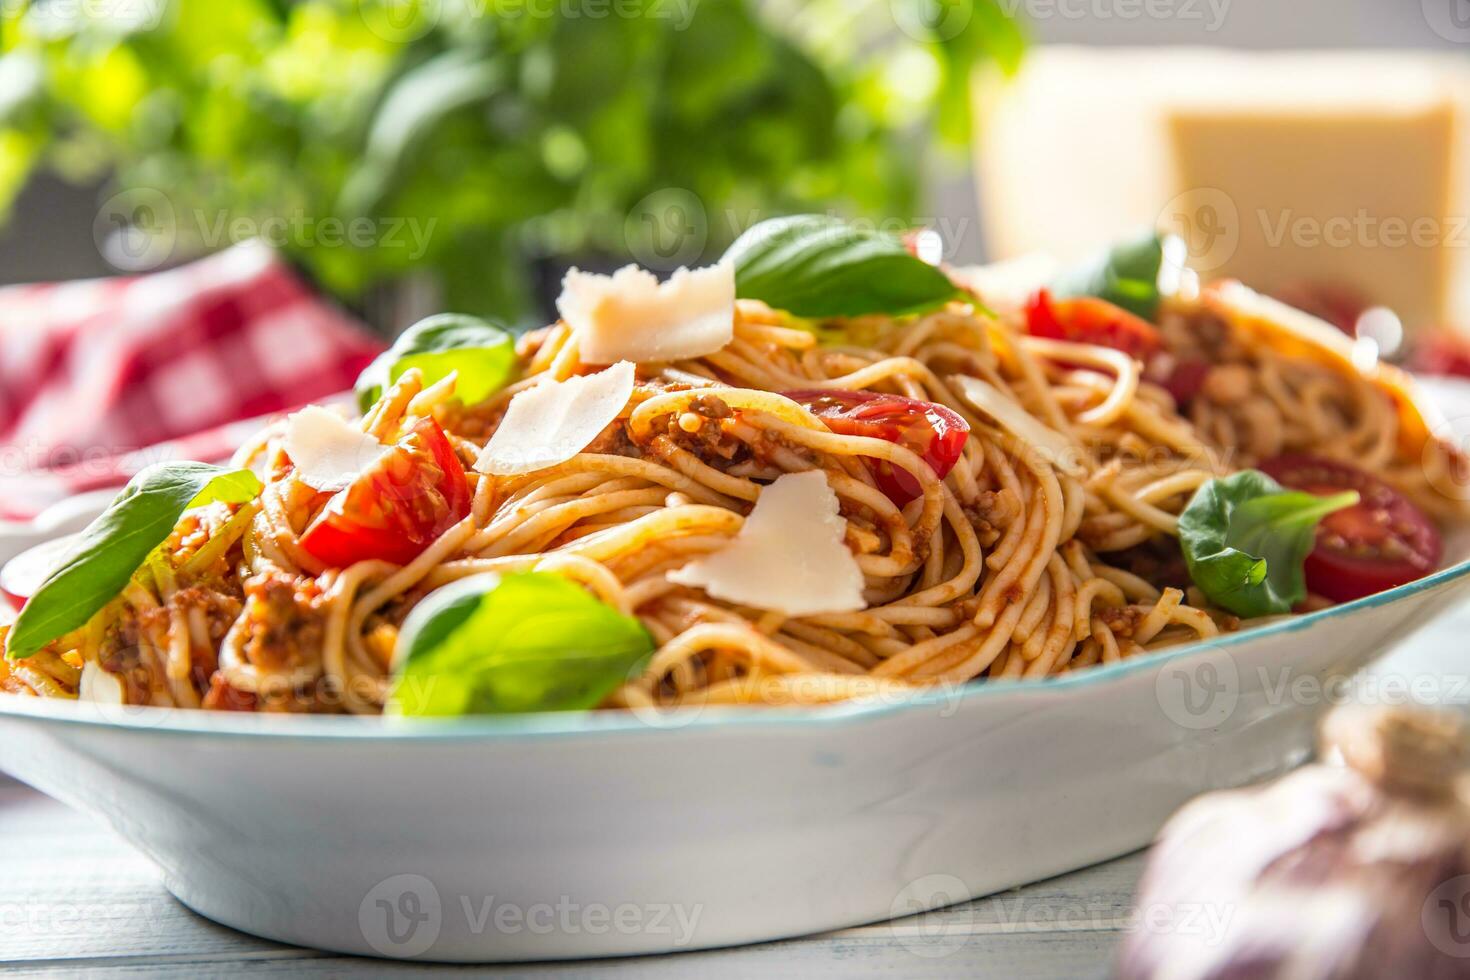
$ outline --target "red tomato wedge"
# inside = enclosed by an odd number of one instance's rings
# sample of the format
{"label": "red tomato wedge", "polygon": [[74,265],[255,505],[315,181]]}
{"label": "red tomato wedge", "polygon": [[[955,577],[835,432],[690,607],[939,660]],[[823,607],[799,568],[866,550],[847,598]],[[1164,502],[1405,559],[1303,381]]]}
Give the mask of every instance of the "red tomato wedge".
{"label": "red tomato wedge", "polygon": [[[950,472],[960,457],[969,432],[968,424],[953,411],[943,406],[900,396],[849,390],[809,390],[784,393],[790,398],[806,406],[834,432],[881,439],[904,446],[919,455],[941,480]],[[922,486],[913,475],[882,460],[869,459],[868,463],[879,489],[900,507],[922,495]]]}
{"label": "red tomato wedge", "polygon": [[40,586],[67,554],[79,535],[73,534],[36,545],[17,555],[0,568],[0,594],[18,611],[38,590]]}
{"label": "red tomato wedge", "polygon": [[1284,455],[1261,463],[1259,468],[1286,487],[1325,496],[1347,490],[1359,491],[1361,502],[1326,517],[1318,528],[1315,548],[1305,562],[1305,572],[1309,590],[1338,602],[1347,602],[1417,580],[1437,569],[1444,550],[1440,534],[1430,519],[1400,493],[1373,476],[1347,463],[1305,455]]}
{"label": "red tomato wedge", "polygon": [[1147,366],[1144,377],[1167,390],[1178,407],[1186,407],[1198,396],[1211,369],[1207,362],[1193,359],[1177,360],[1165,352],[1154,356]]}
{"label": "red tomato wedge", "polygon": [[406,432],[397,443],[360,475],[354,483],[331,498],[302,536],[301,545],[312,555],[332,567],[346,567],[359,561],[379,559],[402,565],[410,562],[441,534],[468,514],[472,498],[463,468],[441,428],[431,419],[422,419]]}
{"label": "red tomato wedge", "polygon": [[1470,344],[1448,329],[1436,328],[1419,337],[1412,352],[1409,367],[1414,371],[1425,374],[1455,376],[1470,378]]}
{"label": "red tomato wedge", "polygon": [[1162,348],[1162,339],[1156,328],[1145,320],[1104,300],[1088,297],[1054,300],[1048,290],[1037,291],[1028,303],[1026,310],[1028,332],[1034,336],[1063,341],[1110,347],[1144,361]]}

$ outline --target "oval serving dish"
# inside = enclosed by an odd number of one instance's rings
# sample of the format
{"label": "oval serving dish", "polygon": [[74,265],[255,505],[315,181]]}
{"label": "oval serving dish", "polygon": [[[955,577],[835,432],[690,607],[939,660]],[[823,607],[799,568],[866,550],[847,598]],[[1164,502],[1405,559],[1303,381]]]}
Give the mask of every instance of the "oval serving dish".
{"label": "oval serving dish", "polygon": [[1446,542],[1452,565],[1423,580],[1352,603],[1059,679],[956,687],[898,701],[809,709],[705,709],[653,716],[628,712],[551,714],[444,721],[239,715],[0,697],[0,768],[73,806],[97,814],[162,867],[165,885],[185,904],[221,924],[283,942],[367,955],[449,961],[507,961],[654,953],[762,941],[877,921],[1035,881],[1145,846],[1169,814],[1199,792],[1250,783],[1296,765],[1310,755],[1313,727],[1345,679],[1468,592],[1470,539]]}

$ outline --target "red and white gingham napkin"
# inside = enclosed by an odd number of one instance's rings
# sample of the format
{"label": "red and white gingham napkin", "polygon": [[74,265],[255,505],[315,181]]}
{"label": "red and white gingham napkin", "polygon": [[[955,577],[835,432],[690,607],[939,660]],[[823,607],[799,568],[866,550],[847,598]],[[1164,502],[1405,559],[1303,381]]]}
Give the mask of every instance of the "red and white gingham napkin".
{"label": "red and white gingham napkin", "polygon": [[358,374],[384,346],[360,324],[310,290],[268,246],[250,241],[183,267],[150,275],[0,288],[0,519],[29,520],[53,503],[82,491],[120,485],[145,465],[168,459],[222,460],[262,424],[263,418],[350,389]]}

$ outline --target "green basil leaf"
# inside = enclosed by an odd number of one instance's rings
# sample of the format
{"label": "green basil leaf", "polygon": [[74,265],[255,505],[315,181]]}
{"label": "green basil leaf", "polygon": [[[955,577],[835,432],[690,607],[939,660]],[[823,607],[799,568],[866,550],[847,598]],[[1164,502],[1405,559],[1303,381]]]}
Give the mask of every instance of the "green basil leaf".
{"label": "green basil leaf", "polygon": [[1121,242],[1084,264],[1064,272],[1055,279],[1051,287],[1052,294],[1058,298],[1081,297],[1085,296],[1100,298],[1150,321],[1156,316],[1160,300],[1159,280],[1165,256],[1165,237],[1154,232]]}
{"label": "green basil leaf", "polygon": [[410,368],[418,368],[423,374],[426,387],[457,371],[456,394],[465,404],[475,404],[497,391],[510,379],[515,365],[515,340],[511,332],[486,320],[457,314],[440,314],[421,321],[403,333],[388,350],[373,361],[358,379],[355,386],[361,410],[366,412],[388,387]]}
{"label": "green basil leaf", "polygon": [[7,656],[12,659],[29,656],[52,641],[86,624],[98,611],[119,594],[157,546],[167,539],[186,510],[215,502],[242,503],[255,499],[263,485],[251,470],[227,470],[219,466],[190,462],[157,463],[137,474],[98,518],[81,532],[72,548],[22,609],[7,639]]}
{"label": "green basil leaf", "polygon": [[1206,483],[1198,490],[1179,519],[1180,542],[1192,580],[1214,604],[1246,618],[1287,613],[1307,596],[1303,564],[1314,547],[1316,530],[1322,518],[1359,502],[1355,490],[1327,497],[1286,490],[1263,472],[1248,470]]}
{"label": "green basil leaf", "polygon": [[345,180],[338,203],[340,213],[352,217],[378,214],[411,168],[412,159],[456,113],[486,102],[503,83],[503,66],[471,50],[450,50],[410,67],[389,83],[374,113],[366,143]]}
{"label": "green basil leaf", "polygon": [[410,613],[399,635],[390,710],[406,716],[452,716],[590,709],[643,667],[656,645],[639,620],[622,615],[570,581],[548,572],[474,576],[431,593]]}
{"label": "green basil leaf", "polygon": [[824,215],[801,215],[767,220],[746,231],[725,254],[735,265],[737,296],[759,300],[796,316],[817,319],[875,314],[906,314],[933,308],[963,295],[944,272],[910,254],[898,237],[882,232],[857,228],[840,219]]}

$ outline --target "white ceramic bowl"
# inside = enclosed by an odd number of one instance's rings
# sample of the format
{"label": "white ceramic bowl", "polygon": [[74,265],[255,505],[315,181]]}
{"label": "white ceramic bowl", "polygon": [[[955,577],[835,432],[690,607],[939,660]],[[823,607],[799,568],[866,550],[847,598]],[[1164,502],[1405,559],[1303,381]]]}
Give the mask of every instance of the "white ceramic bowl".
{"label": "white ceramic bowl", "polygon": [[1470,542],[1456,541],[1449,552],[1460,564],[1388,593],[1204,643],[1055,680],[969,686],[893,703],[809,709],[707,710],[654,718],[622,713],[557,714],[415,723],[377,719],[274,717],[113,707],[0,696],[0,768],[68,803],[97,814],[159,864],[168,889],[208,918],[270,939],[350,953],[454,961],[528,960],[662,952],[769,940],[880,920],[989,893],[1123,854],[1146,844],[1170,812],[1201,791],[1253,782],[1297,764],[1310,754],[1312,728],[1353,673],[1448,606],[1470,588]]}
{"label": "white ceramic bowl", "polygon": [[1251,782],[1295,765],[1309,754],[1312,727],[1343,679],[1466,592],[1470,563],[1389,593],[1190,648],[1050,681],[967,687],[905,702],[806,710],[712,710],[657,720],[611,713],[397,724],[379,719],[259,717],[0,698],[0,765],[27,783],[103,818],[162,867],[166,886],[188,906],[226,925],[284,942],[361,954],[462,961],[523,960],[658,952],[760,941],[875,921],[1004,889],[1128,852],[1145,844],[1172,810],[1201,791]]}

